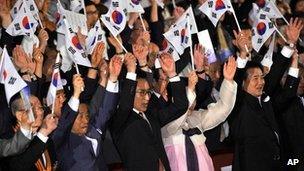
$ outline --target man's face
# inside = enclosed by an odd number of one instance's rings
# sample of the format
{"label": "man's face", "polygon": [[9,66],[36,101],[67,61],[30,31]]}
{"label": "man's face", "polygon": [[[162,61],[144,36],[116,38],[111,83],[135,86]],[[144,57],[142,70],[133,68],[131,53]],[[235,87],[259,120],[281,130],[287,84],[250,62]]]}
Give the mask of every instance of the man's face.
{"label": "man's face", "polygon": [[63,104],[64,103],[66,99],[65,94],[63,90],[58,90],[56,94],[55,107],[54,112],[58,118],[59,117],[61,116],[61,111]]}
{"label": "man's face", "polygon": [[264,75],[261,69],[257,68],[251,68],[247,70],[248,77],[247,78],[244,82],[244,86],[243,87],[244,91],[245,91],[253,96],[258,97],[260,97],[262,95],[263,89],[265,83],[264,79]]}
{"label": "man's face", "polygon": [[134,102],[134,108],[140,112],[145,112],[147,109],[148,105],[151,95],[150,89],[149,85],[147,81],[143,79],[138,79],[137,84],[135,97]]}
{"label": "man's face", "polygon": [[87,26],[89,29],[93,27],[94,27],[94,26],[98,19],[98,12],[95,6],[96,5],[88,5],[90,6],[86,6],[87,20]]}
{"label": "man's face", "polygon": [[32,123],[32,128],[33,132],[36,132],[38,129],[42,124],[43,119],[44,115],[44,110],[39,99],[37,97],[33,96],[31,96],[30,99],[30,101],[32,108],[35,118],[35,120],[33,124]]}
{"label": "man's face", "polygon": [[88,129],[89,120],[89,116],[88,107],[86,104],[80,104],[79,107],[79,112],[76,119],[73,124],[72,131],[71,129],[72,133],[79,135],[80,136],[81,136],[85,135]]}

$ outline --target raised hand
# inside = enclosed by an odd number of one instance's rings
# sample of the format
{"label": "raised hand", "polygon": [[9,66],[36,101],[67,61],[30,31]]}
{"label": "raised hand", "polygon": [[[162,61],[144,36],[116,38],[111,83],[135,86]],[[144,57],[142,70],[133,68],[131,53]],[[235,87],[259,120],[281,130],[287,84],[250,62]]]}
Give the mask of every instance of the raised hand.
{"label": "raised hand", "polygon": [[233,44],[238,48],[240,53],[240,57],[245,58],[247,55],[246,45],[249,52],[248,53],[250,53],[252,49],[252,43],[251,38],[242,31],[238,33],[234,30],[233,31],[235,39],[233,40]]}
{"label": "raised hand", "polygon": [[106,86],[107,81],[109,72],[109,68],[107,62],[103,59],[102,59],[98,67],[99,69],[99,73],[100,79],[99,83],[104,87]]}
{"label": "raised hand", "polygon": [[115,55],[115,56],[111,58],[111,60],[109,64],[109,71],[110,77],[109,75],[109,80],[113,82],[116,82],[121,71],[122,66],[123,62],[121,57],[117,55]]}
{"label": "raised hand", "polygon": [[0,16],[2,23],[1,23],[3,28],[7,28],[10,24],[12,21],[10,14],[10,9],[9,5],[10,6],[8,2],[6,1],[8,0],[2,0],[0,3],[1,4],[0,7]]}
{"label": "raised hand", "polygon": [[224,64],[223,73],[225,79],[229,81],[233,81],[234,76],[236,72],[237,65],[234,57],[232,56],[231,55],[228,59],[228,61]]}
{"label": "raised hand", "polygon": [[185,11],[182,7],[176,7],[173,11],[173,16],[175,20],[175,21],[179,19],[183,14]]}
{"label": "raised hand", "polygon": [[41,64],[42,66],[44,58],[40,48],[37,48],[35,43],[33,46],[33,58],[36,63],[37,64]]}
{"label": "raised hand", "polygon": [[171,78],[177,75],[175,67],[175,62],[172,56],[168,53],[164,53],[160,56],[160,60],[159,61],[162,68],[162,69],[167,76],[167,77]]}
{"label": "raised hand", "polygon": [[47,42],[49,38],[49,36],[47,32],[47,31],[44,30],[46,29],[41,29],[39,32],[38,36],[39,40],[40,44],[39,42],[39,47],[42,52],[44,52],[48,42]]}
{"label": "raised hand", "polygon": [[290,20],[290,22],[285,31],[287,38],[288,43],[291,43],[296,44],[297,41],[299,37],[301,31],[303,27],[303,25],[302,20],[300,20],[297,18],[293,19],[292,17]]}
{"label": "raised hand", "polygon": [[98,42],[93,51],[91,60],[92,66],[93,67],[95,68],[99,66],[99,64],[101,61],[103,57],[103,55],[105,48],[105,44],[102,42]]}
{"label": "raised hand", "polygon": [[147,58],[149,51],[149,49],[147,45],[135,44],[131,47],[133,47],[133,51],[134,55],[138,61],[140,66],[144,66],[147,65]]}
{"label": "raised hand", "polygon": [[26,53],[24,52],[23,48],[19,45],[18,45],[13,49],[13,53],[12,53],[14,64],[19,68],[22,73],[27,72],[28,68],[27,60],[26,60],[28,57]]}
{"label": "raised hand", "polygon": [[47,136],[53,132],[57,127],[58,123],[58,118],[53,115],[54,114],[48,114],[43,121],[42,125],[39,131],[41,133],[45,136]]}
{"label": "raised hand", "polygon": [[193,92],[195,89],[195,87],[198,81],[198,77],[195,71],[191,71],[188,76],[188,89],[192,90]]}
{"label": "raised hand", "polygon": [[84,82],[83,79],[80,74],[76,74],[74,75],[73,76],[73,85],[74,89],[73,96],[74,98],[79,99],[79,97],[82,91],[84,86]]}
{"label": "raised hand", "polygon": [[126,64],[127,70],[128,72],[135,73],[136,69],[136,59],[132,53],[128,53],[126,54],[125,55],[124,60],[125,66]]}
{"label": "raised hand", "polygon": [[194,48],[194,63],[197,71],[202,71],[204,70],[205,60],[206,56],[205,58],[204,51],[205,51],[202,45],[198,44],[196,44]]}

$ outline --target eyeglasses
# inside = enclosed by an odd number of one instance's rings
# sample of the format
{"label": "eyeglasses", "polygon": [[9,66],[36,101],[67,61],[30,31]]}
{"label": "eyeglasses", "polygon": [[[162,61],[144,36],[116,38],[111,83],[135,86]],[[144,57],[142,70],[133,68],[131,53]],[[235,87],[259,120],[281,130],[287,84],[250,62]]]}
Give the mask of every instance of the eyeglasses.
{"label": "eyeglasses", "polygon": [[147,90],[141,89],[142,90],[137,90],[136,93],[138,93],[141,97],[142,95],[142,97],[147,95],[150,96],[151,96],[152,92],[151,90]]}

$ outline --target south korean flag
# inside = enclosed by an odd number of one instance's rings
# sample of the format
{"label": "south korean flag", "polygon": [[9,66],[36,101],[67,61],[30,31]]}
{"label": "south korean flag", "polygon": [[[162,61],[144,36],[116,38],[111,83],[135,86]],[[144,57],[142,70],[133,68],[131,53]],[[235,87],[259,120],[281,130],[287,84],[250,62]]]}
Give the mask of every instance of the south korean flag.
{"label": "south korean flag", "polygon": [[260,11],[257,16],[256,20],[254,22],[252,30],[252,45],[255,51],[259,52],[259,51],[262,46],[266,41],[273,33],[276,29],[275,25],[271,22],[269,18],[261,11]]}

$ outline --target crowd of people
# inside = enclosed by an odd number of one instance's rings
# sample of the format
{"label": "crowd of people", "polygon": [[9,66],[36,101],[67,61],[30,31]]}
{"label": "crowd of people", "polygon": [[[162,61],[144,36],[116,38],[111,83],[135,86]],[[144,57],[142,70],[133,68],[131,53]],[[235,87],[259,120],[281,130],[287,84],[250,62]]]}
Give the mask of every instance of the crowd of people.
{"label": "crowd of people", "polygon": [[[15,68],[29,89],[30,108],[21,92],[7,99],[9,90],[3,85],[7,72],[0,61],[0,121],[0,170],[24,171],[85,170],[178,171],[214,171],[212,155],[223,150],[233,152],[232,171],[304,171],[304,42],[304,0],[277,0],[276,5],[287,20],[288,24],[282,19],[272,20],[283,35],[271,36],[257,53],[252,46],[252,3],[264,3],[260,1],[241,0],[232,2],[241,30],[239,30],[232,12],[226,12],[215,26],[199,8],[208,0],[188,0],[164,1],[164,8],[159,7],[159,0],[141,0],[144,10],[143,15],[134,12],[128,13],[127,23],[120,35],[114,37],[104,24],[100,24],[105,33],[105,40],[97,42],[92,51],[85,53],[92,66],[72,65],[68,69],[60,70],[63,64],[58,63],[58,53],[63,61],[69,53],[61,53],[63,45],[58,42],[65,35],[58,32],[57,1],[45,0],[33,0],[39,11],[40,24],[31,37],[24,35],[12,36],[6,31],[13,21],[11,10],[18,0],[0,0],[0,35],[1,59],[7,51]],[[190,5],[193,9],[198,31],[208,30],[217,59],[211,63],[196,34],[191,35],[192,47],[187,47],[177,60],[169,53],[164,50],[168,44],[163,34],[182,16]],[[60,4],[66,9],[85,14],[88,33],[95,28],[96,22],[100,22],[100,16],[107,13],[111,0],[83,0],[83,9],[75,9],[75,0],[60,0]],[[87,39],[90,34],[86,36],[79,31],[75,33],[78,43],[77,47],[87,50]],[[56,87],[54,102],[49,104],[47,97],[53,83]],[[60,74],[61,88],[53,81],[56,74]],[[270,61],[264,62],[269,49],[272,57]],[[273,38],[274,48],[269,48]],[[159,62],[160,68],[156,66],[155,60]],[[56,69],[60,71],[54,75]],[[217,0],[217,4],[223,1]]]}

